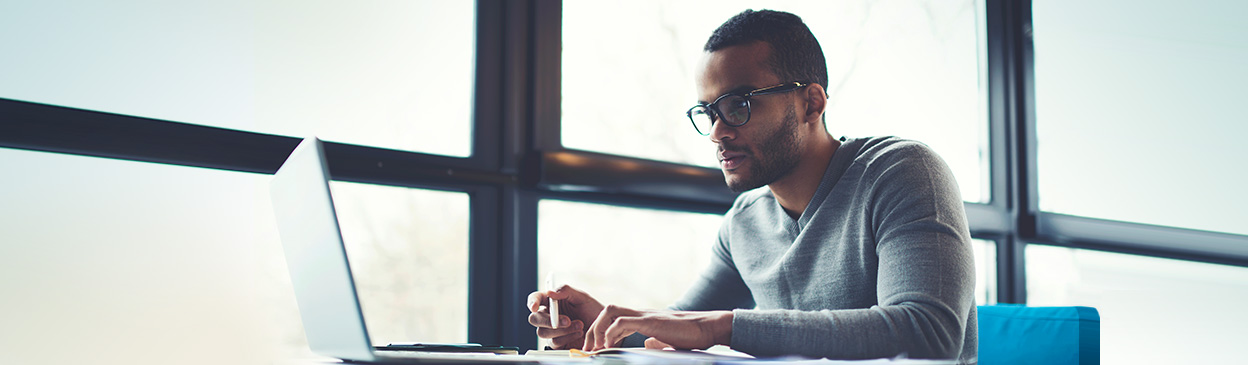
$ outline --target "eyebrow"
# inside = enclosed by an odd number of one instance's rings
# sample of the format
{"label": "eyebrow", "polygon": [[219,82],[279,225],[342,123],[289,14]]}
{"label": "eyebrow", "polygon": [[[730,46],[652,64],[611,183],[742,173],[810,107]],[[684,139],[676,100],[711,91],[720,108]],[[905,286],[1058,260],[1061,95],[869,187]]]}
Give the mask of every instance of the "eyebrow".
{"label": "eyebrow", "polygon": [[[758,89],[759,88],[751,85],[742,85],[735,88],[731,89],[727,92],[716,96],[718,98],[724,95],[733,94],[744,94],[750,91]],[[698,103],[706,104],[711,103],[707,101],[699,100]]]}

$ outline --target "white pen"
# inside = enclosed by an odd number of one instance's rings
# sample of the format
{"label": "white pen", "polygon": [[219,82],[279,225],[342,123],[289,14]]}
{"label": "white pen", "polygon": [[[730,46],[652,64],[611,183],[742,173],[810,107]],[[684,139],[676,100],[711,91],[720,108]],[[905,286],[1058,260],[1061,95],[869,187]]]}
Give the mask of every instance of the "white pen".
{"label": "white pen", "polygon": [[[549,297],[549,303],[548,307],[551,315],[551,324],[554,329],[559,329],[559,301]],[[555,283],[555,276],[553,271],[548,274],[546,281],[547,290],[552,291],[556,290]]]}

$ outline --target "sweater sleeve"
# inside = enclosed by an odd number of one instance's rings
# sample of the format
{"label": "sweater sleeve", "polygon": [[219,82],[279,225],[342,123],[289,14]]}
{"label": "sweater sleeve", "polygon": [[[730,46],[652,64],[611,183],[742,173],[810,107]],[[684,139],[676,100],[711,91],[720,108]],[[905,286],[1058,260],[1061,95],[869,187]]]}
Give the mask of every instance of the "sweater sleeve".
{"label": "sweater sleeve", "polygon": [[879,176],[872,182],[864,182],[861,193],[870,195],[863,207],[872,226],[865,230],[873,236],[875,253],[878,257],[877,288],[877,305],[860,309],[810,311],[790,310],[734,310],[732,348],[758,356],[801,355],[814,358],[859,359],[904,356],[912,358],[957,358],[962,350],[967,323],[973,306],[974,267],[964,209],[952,174],[941,159],[924,146],[914,143],[867,167],[868,176]]}

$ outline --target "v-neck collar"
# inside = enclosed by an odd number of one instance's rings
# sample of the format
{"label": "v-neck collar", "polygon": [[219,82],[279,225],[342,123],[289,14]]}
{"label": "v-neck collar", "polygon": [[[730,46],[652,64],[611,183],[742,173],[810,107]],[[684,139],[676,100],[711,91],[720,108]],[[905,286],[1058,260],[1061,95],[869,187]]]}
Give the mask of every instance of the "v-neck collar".
{"label": "v-neck collar", "polygon": [[778,210],[783,218],[787,229],[792,236],[796,237],[809,222],[811,218],[822,205],[824,200],[851,164],[857,155],[857,151],[861,145],[864,139],[847,139],[837,148],[827,166],[818,188],[799,217],[795,220],[785,213],[783,207],[779,205],[779,201],[773,198],[774,209]]}

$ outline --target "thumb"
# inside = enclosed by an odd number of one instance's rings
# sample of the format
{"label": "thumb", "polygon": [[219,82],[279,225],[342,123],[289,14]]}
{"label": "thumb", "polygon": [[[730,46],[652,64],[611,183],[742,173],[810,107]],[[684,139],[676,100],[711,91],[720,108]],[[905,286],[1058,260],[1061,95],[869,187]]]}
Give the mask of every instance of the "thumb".
{"label": "thumb", "polygon": [[582,303],[588,302],[593,300],[588,294],[571,286],[565,284],[554,290],[547,292],[547,296],[552,299],[569,302],[571,304],[578,305]]}
{"label": "thumb", "polygon": [[665,343],[656,339],[657,338],[650,337],[645,340],[644,344],[645,348],[650,349],[658,349],[662,350],[663,349],[672,348],[672,346]]}

